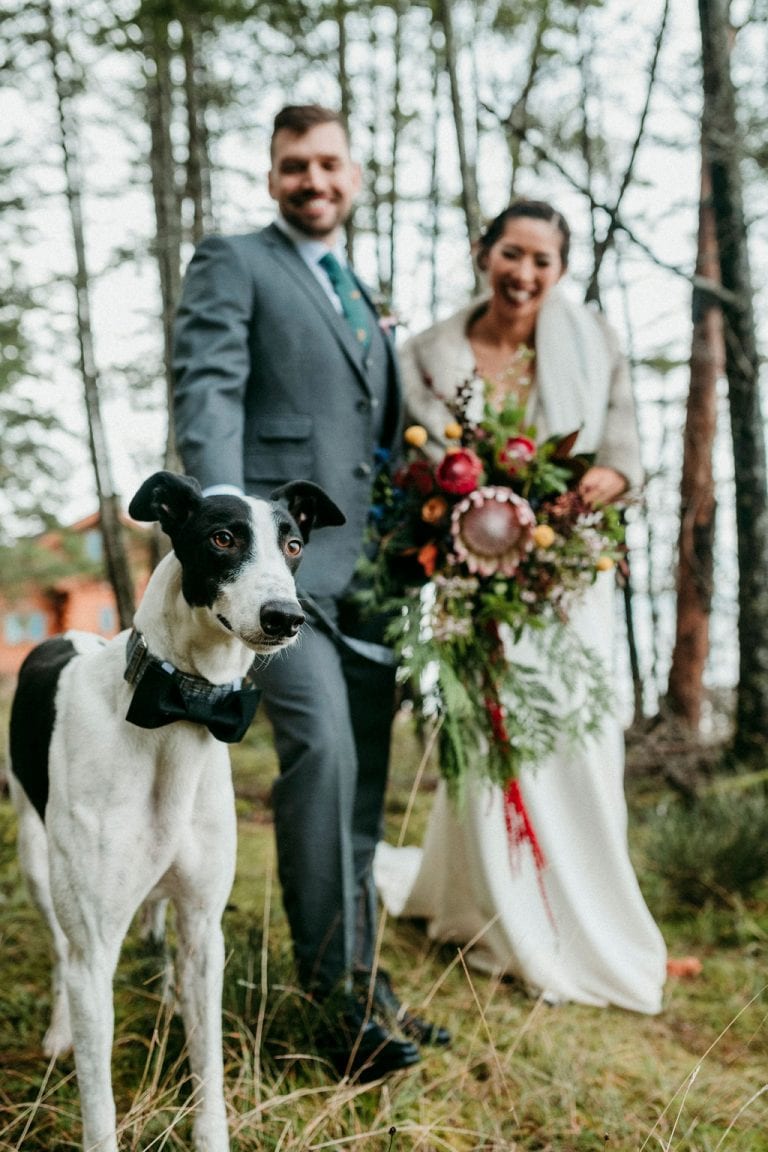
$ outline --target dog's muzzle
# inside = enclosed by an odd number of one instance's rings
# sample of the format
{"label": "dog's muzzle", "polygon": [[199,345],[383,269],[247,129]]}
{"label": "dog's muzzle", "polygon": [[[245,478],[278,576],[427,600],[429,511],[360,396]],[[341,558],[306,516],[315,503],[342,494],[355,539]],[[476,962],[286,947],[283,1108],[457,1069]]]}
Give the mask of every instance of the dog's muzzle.
{"label": "dog's muzzle", "polygon": [[265,602],[260,611],[260,624],[265,636],[272,640],[285,640],[294,638],[305,621],[305,616],[296,603],[290,601],[274,600]]}

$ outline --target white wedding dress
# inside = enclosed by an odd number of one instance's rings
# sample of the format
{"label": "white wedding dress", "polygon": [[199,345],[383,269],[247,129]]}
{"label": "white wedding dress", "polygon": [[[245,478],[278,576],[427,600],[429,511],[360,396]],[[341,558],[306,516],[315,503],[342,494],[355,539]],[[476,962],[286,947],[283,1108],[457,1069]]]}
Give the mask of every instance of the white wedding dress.
{"label": "white wedding dress", "polygon": [[[424,919],[431,938],[465,947],[468,965],[489,973],[517,976],[530,991],[552,1002],[571,1001],[598,1006],[612,1005],[646,1014],[659,1012],[666,971],[666,947],[641,893],[628,851],[626,803],[623,788],[623,734],[617,717],[609,714],[599,735],[578,746],[561,746],[555,756],[521,778],[522,795],[546,862],[538,873],[527,841],[510,850],[501,790],[478,781],[469,787],[461,811],[457,811],[440,782],[422,848],[378,845],[374,866],[375,880],[385,905],[392,915]],[[573,625],[602,661],[612,661],[614,576],[606,572],[582,598],[571,615]],[[520,658],[530,661],[533,648],[529,643]]]}

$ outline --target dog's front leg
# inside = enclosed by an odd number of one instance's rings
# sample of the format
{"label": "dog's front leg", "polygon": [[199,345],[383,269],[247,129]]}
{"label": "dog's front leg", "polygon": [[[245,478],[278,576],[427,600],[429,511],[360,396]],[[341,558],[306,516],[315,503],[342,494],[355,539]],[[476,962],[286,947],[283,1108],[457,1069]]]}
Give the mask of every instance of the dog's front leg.
{"label": "dog's front leg", "polygon": [[220,919],[180,902],[177,907],[179,990],[190,1064],[195,1084],[194,1146],[197,1152],[228,1152],[229,1146],[224,1090],[221,1013],[225,951]]}
{"label": "dog's front leg", "polygon": [[83,1145],[86,1152],[117,1152],[115,1104],[112,1091],[111,1064],[114,1024],[112,984],[118,951],[111,957],[101,948],[93,948],[87,953],[71,947],[67,975],[68,994],[83,1126]]}

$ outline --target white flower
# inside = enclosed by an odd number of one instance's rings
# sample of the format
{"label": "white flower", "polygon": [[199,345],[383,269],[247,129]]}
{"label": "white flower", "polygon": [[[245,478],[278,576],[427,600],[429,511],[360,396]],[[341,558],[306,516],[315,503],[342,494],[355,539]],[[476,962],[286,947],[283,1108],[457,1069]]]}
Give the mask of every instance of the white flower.
{"label": "white flower", "polygon": [[477,425],[483,420],[485,408],[485,387],[482,380],[475,378],[471,383],[471,394],[468,400],[464,411],[465,421],[472,425]]}

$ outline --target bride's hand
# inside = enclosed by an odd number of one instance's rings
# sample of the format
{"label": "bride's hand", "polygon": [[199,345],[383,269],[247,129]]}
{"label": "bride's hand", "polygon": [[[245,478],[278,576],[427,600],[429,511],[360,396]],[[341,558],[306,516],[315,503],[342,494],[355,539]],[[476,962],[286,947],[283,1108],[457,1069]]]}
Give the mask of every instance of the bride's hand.
{"label": "bride's hand", "polygon": [[592,507],[610,503],[617,499],[627,488],[626,478],[620,473],[612,468],[601,466],[593,466],[587,470],[580,482],[578,490],[584,501]]}

